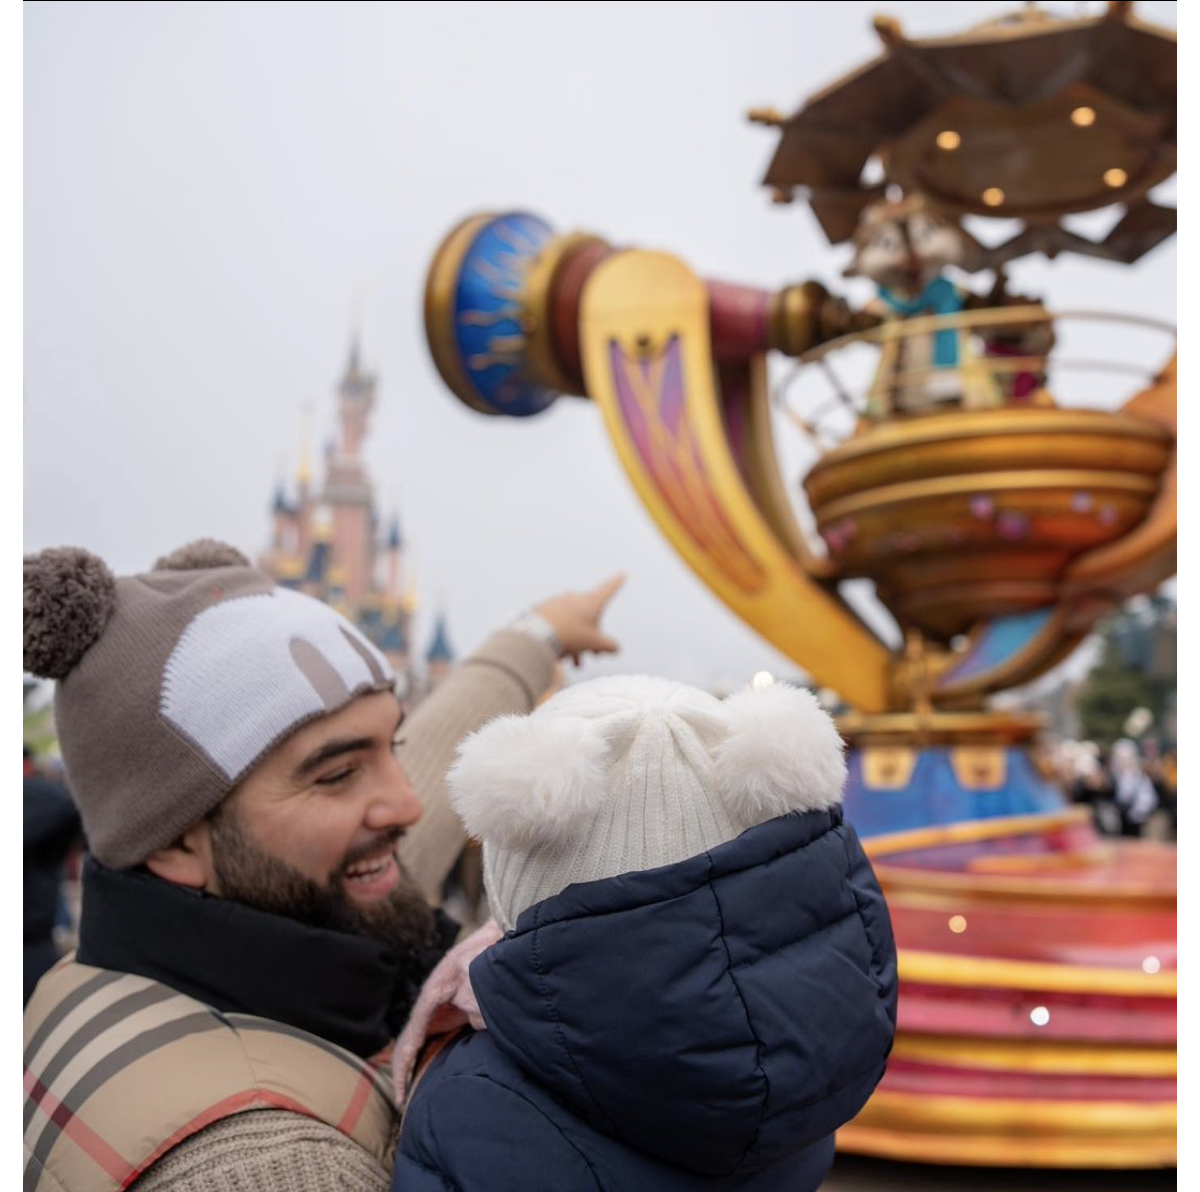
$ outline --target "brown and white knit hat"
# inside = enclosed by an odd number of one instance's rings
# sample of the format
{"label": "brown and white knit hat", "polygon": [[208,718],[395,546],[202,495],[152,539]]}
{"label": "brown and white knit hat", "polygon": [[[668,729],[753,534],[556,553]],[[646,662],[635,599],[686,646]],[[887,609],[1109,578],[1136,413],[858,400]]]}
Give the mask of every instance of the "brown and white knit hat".
{"label": "brown and white knit hat", "polygon": [[55,720],[68,781],[79,808],[91,851],[103,864],[120,869],[137,866],[206,816],[276,745],[307,722],[340,709],[361,694],[391,689],[396,678],[386,659],[346,619],[313,598],[278,587],[233,547],[202,539],[160,559],[149,573],[115,579],[101,559],[77,547],[47,550],[24,559],[24,668],[35,675],[56,680]]}
{"label": "brown and white knit hat", "polygon": [[452,801],[470,834],[483,841],[484,881],[493,915],[509,931],[525,909],[564,890],[569,885],[672,864],[729,841],[748,828],[788,812],[829,808],[841,802],[846,772],[842,743],[833,723],[810,692],[781,684],[747,690],[722,701],[700,690],[663,679],[635,676],[600,678],[564,690],[528,716],[501,716],[462,742],[448,779]]}

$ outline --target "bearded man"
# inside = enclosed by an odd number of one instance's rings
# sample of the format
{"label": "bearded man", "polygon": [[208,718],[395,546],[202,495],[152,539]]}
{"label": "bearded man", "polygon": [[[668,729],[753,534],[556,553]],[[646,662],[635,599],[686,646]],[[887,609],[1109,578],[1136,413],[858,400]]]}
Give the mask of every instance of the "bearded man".
{"label": "bearded man", "polygon": [[617,649],[598,622],[620,579],[587,593],[556,596],[487,640],[405,722],[387,659],[347,620],[315,599],[276,586],[233,548],[205,539],[160,560],[148,574],[115,579],[101,560],[77,548],[45,551],[24,560],[25,669],[56,681],[55,717],[67,775],[89,841],[78,949],[42,978],[25,1012],[25,1189],[205,1192],[238,1188],[285,1192],[387,1189],[397,1123],[387,1068],[391,1046],[427,973],[453,940],[457,927],[432,904],[464,838],[444,795],[443,778],[460,738],[497,714],[530,710],[549,683],[556,658]]}

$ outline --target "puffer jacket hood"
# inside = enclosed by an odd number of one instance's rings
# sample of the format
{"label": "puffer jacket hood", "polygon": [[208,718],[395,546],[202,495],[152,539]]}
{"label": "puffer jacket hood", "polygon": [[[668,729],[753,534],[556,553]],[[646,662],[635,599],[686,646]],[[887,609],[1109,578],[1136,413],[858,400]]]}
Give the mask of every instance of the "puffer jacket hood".
{"label": "puffer jacket hood", "polygon": [[885,902],[856,836],[838,808],[775,818],[704,854],[662,868],[576,885],[526,910],[511,933],[475,959],[469,972],[490,1043],[510,1065],[599,1134],[658,1161],[707,1177],[728,1177],[767,1167],[824,1138],[858,1112],[882,1076],[894,1034],[897,986],[896,954]]}

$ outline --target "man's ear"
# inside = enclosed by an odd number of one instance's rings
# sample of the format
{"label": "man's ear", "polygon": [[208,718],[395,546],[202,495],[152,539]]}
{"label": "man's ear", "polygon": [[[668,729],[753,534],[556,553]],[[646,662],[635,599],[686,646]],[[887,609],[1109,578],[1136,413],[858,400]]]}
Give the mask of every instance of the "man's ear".
{"label": "man's ear", "polygon": [[173,844],[150,855],[145,862],[146,866],[154,875],[172,883],[193,889],[215,892],[212,858],[211,829],[208,821],[202,821],[188,830]]}

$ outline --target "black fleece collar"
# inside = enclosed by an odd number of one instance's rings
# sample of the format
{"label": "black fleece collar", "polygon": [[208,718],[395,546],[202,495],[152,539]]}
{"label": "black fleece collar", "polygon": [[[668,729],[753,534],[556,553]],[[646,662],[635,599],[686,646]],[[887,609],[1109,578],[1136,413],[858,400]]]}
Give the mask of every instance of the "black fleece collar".
{"label": "black fleece collar", "polygon": [[155,979],[220,1011],[252,1014],[296,1026],[368,1058],[382,1050],[402,1028],[425,978],[453,941],[458,925],[438,910],[439,943],[419,954],[402,957],[379,941],[311,926],[176,885],[142,871],[115,871],[89,857],[84,865],[82,910],[77,958],[80,963]]}

